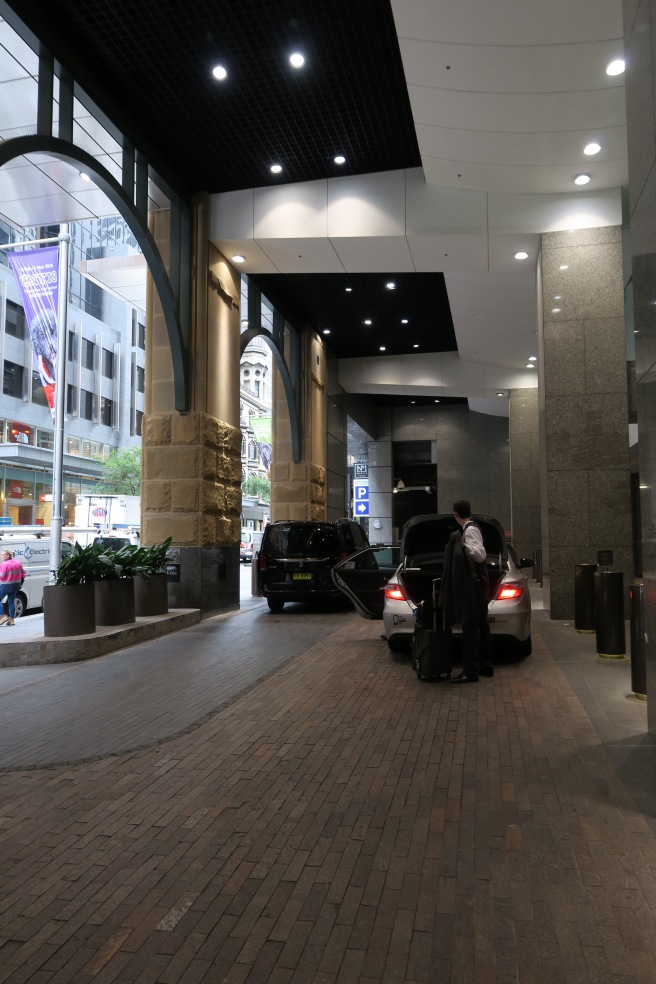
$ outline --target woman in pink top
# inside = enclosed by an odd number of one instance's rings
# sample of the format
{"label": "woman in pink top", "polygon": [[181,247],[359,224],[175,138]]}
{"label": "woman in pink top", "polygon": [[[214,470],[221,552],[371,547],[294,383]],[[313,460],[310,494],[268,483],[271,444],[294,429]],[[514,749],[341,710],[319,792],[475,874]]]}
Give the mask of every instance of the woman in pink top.
{"label": "woman in pink top", "polygon": [[0,598],[7,597],[8,614],[0,618],[0,625],[13,626],[15,613],[15,597],[25,576],[25,571],[21,563],[15,559],[13,553],[7,549],[3,549],[0,553]]}

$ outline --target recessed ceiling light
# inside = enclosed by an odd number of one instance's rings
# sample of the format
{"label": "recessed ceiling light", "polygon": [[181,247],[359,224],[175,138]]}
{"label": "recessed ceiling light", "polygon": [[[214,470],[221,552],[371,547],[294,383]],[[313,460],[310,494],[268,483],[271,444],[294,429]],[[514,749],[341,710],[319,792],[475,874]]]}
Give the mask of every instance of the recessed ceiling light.
{"label": "recessed ceiling light", "polygon": [[329,335],[331,332],[332,331],[328,328],[326,328],[322,330],[324,335]]}
{"label": "recessed ceiling light", "polygon": [[499,397],[503,397],[505,394],[502,392],[498,392],[497,395]]}
{"label": "recessed ceiling light", "polygon": [[562,295],[554,295],[554,299],[555,301],[559,301],[562,299]]}
{"label": "recessed ceiling light", "polygon": [[526,367],[527,368],[534,369],[535,367],[535,365],[531,363],[528,363]]}
{"label": "recessed ceiling light", "polygon": [[280,173],[282,170],[282,166],[279,164],[273,164],[270,168],[271,173],[276,174]]}
{"label": "recessed ceiling light", "polygon": [[345,290],[347,292],[352,292],[352,287],[346,287]]}
{"label": "recessed ceiling light", "polygon": [[245,257],[244,256],[239,254],[236,254],[232,256],[232,258],[233,262],[240,263],[244,262],[245,261]]}
{"label": "recessed ceiling light", "polygon": [[529,362],[533,362],[537,361],[537,358],[533,356],[532,356],[530,357],[529,358]]}
{"label": "recessed ceiling light", "polygon": [[220,65],[216,65],[212,71],[212,75],[218,80],[224,80],[227,76],[227,71],[224,66]]}
{"label": "recessed ceiling light", "polygon": [[293,68],[299,68],[304,65],[305,59],[303,55],[299,52],[295,52],[290,56],[289,61]]}
{"label": "recessed ceiling light", "polygon": [[80,177],[83,181],[88,182],[92,179],[90,177],[86,172],[80,171],[79,174]]}
{"label": "recessed ceiling light", "polygon": [[412,405],[416,404],[416,401],[415,400],[411,400],[410,403]]}
{"label": "recessed ceiling light", "polygon": [[418,342],[417,344],[416,342],[413,346],[413,348],[417,349],[419,346]]}
{"label": "recessed ceiling light", "polygon": [[559,266],[560,271],[561,270],[566,270],[568,269],[568,265],[567,264],[563,264]]}
{"label": "recessed ceiling light", "polygon": [[380,346],[379,350],[381,351],[385,351],[386,350],[386,346]]}
{"label": "recessed ceiling light", "polygon": [[516,260],[523,260],[527,258],[528,258],[528,253],[524,251],[519,251],[514,254]]}
{"label": "recessed ceiling light", "polygon": [[616,76],[622,74],[625,70],[625,61],[622,59],[615,59],[608,64],[606,68],[606,74],[610,76]]}
{"label": "recessed ceiling light", "polygon": [[560,313],[561,309],[558,307],[556,307],[552,309],[551,313]]}
{"label": "recessed ceiling light", "polygon": [[596,142],[591,142],[584,147],[583,152],[586,156],[592,156],[597,154],[601,151],[601,146]]}
{"label": "recessed ceiling light", "polygon": [[403,318],[405,319],[401,319],[401,323],[404,324],[408,324],[409,322],[407,318]]}
{"label": "recessed ceiling light", "polygon": [[334,157],[334,163],[340,165],[344,164],[346,162],[346,158],[345,156],[340,154]]}
{"label": "recessed ceiling light", "polygon": [[364,324],[367,325],[371,325],[372,323],[373,322],[369,319],[365,319],[367,320],[364,320]]}
{"label": "recessed ceiling light", "polygon": [[574,182],[577,185],[585,185],[591,181],[591,175],[582,173],[575,177]]}
{"label": "recessed ceiling light", "polygon": [[394,290],[396,286],[395,282],[390,281],[386,283],[386,289],[390,290]]}
{"label": "recessed ceiling light", "polygon": [[436,399],[433,401],[437,404],[441,403],[440,402],[440,400],[438,399]]}

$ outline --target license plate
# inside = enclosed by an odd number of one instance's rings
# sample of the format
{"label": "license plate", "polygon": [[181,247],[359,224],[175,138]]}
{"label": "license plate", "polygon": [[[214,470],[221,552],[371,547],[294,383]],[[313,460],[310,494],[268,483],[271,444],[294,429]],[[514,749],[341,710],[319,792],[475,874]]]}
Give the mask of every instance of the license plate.
{"label": "license plate", "polygon": [[293,573],[292,578],[294,580],[312,580],[312,573]]}

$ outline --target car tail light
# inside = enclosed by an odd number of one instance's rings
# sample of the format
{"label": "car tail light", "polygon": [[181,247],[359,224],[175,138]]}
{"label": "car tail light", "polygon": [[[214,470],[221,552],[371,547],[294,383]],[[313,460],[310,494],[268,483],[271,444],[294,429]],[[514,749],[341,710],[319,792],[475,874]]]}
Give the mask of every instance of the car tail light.
{"label": "car tail light", "polygon": [[399,601],[407,600],[405,593],[398,583],[391,583],[386,585],[385,590],[385,598],[390,600]]}
{"label": "car tail light", "polygon": [[341,551],[339,555],[339,560],[340,562],[347,559],[349,555],[347,551]]}
{"label": "car tail light", "polygon": [[495,600],[517,600],[521,598],[524,590],[522,585],[518,583],[506,582],[500,586],[495,597]]}

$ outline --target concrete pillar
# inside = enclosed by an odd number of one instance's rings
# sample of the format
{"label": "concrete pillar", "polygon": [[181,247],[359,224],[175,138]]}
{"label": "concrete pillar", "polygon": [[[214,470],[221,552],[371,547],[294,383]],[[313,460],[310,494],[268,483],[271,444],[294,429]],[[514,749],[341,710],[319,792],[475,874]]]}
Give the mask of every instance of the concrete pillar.
{"label": "concrete pillar", "polygon": [[627,596],[632,570],[627,384],[622,255],[622,230],[616,227],[548,233],[542,236],[540,341],[541,463],[543,558],[549,576],[545,601],[554,619],[574,617],[574,568],[577,563],[595,563],[598,549],[612,549],[614,559],[613,570],[623,571]]}
{"label": "concrete pillar", "polygon": [[368,443],[368,469],[370,502],[369,533],[370,542],[385,543],[395,542],[394,534],[400,535],[400,531],[393,530],[393,496],[391,412],[389,408],[377,408],[376,414],[377,440]]}
{"label": "concrete pillar", "polygon": [[[305,329],[301,334],[302,387],[301,391],[300,438],[301,461],[297,463],[293,461],[289,411],[283,385],[278,370],[274,367],[272,392],[273,404],[273,428],[271,482],[271,517],[273,521],[286,519],[319,521],[327,519],[326,498],[327,430],[326,397],[327,363],[325,349],[321,340],[311,329]],[[288,362],[289,353],[284,353]]]}
{"label": "concrete pillar", "polygon": [[534,550],[541,549],[540,496],[540,464],[538,391],[537,387],[533,389],[518,389],[510,391],[509,406],[511,515],[512,542],[518,556],[532,558]]}
{"label": "concrete pillar", "polygon": [[[239,425],[239,275],[207,240],[207,200],[203,196],[195,206],[194,273],[190,347],[191,411],[184,413],[175,412],[171,354],[163,316],[151,281],[149,288],[146,342],[147,366],[143,434],[142,515],[142,542],[147,545],[173,537],[173,557],[179,564],[180,581],[169,583],[169,599],[172,607],[197,607],[206,613],[236,608],[239,604],[239,539],[241,504],[241,433]],[[168,214],[155,213],[150,226],[164,256],[168,255]]]}

